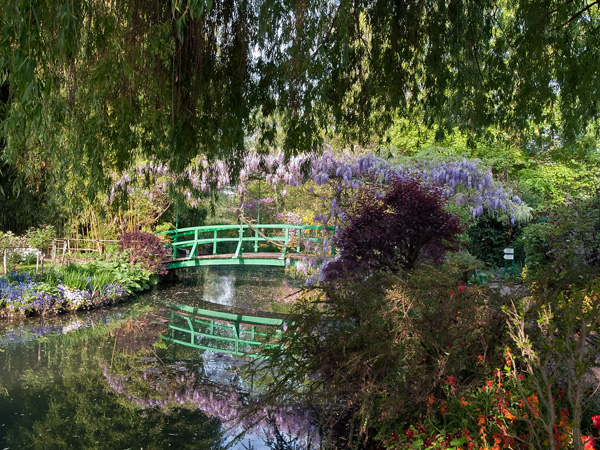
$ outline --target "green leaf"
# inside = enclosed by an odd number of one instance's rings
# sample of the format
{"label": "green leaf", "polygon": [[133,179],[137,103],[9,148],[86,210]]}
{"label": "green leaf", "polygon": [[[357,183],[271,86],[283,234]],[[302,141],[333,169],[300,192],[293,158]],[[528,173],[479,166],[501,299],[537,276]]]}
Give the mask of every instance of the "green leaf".
{"label": "green leaf", "polygon": [[24,104],[28,101],[29,97],[34,86],[34,82],[31,82],[27,87],[24,92],[21,101],[21,103]]}
{"label": "green leaf", "polygon": [[455,447],[459,447],[466,443],[467,441],[466,437],[464,436],[459,437],[461,438],[456,438],[451,441],[450,444],[450,445]]}

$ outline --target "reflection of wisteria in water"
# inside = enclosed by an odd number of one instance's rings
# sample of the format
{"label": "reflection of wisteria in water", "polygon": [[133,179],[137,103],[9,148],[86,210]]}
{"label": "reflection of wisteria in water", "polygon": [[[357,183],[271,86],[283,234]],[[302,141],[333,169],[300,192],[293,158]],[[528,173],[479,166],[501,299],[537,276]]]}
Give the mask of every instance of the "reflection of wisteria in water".
{"label": "reflection of wisteria in water", "polygon": [[[241,393],[231,386],[216,385],[209,382],[198,373],[185,367],[185,363],[177,363],[167,367],[146,367],[132,368],[127,375],[115,374],[105,362],[102,367],[102,372],[110,388],[115,392],[127,398],[129,403],[140,409],[158,408],[167,409],[176,407],[203,411],[206,415],[215,417],[228,426],[232,435],[237,435],[249,430],[261,430],[263,439],[267,442],[280,439],[282,434],[289,440],[298,442],[302,441],[307,449],[319,444],[318,430],[311,421],[310,413],[306,408],[282,407],[273,411],[263,407],[251,418],[243,414],[243,410],[251,400],[247,394]],[[141,358],[140,364],[157,362],[152,358]],[[143,389],[136,389],[139,385],[143,385]]]}

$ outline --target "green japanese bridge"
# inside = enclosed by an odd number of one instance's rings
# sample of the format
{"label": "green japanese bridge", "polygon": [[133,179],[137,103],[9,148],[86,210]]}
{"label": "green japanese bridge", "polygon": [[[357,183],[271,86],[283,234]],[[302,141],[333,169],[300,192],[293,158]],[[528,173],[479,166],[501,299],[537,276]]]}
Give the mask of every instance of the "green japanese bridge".
{"label": "green japanese bridge", "polygon": [[192,227],[168,231],[164,233],[171,238],[172,242],[166,245],[172,250],[172,260],[167,263],[167,270],[189,267],[212,265],[254,265],[285,266],[286,262],[291,265],[295,265],[300,258],[300,253],[307,241],[320,241],[324,238],[327,231],[333,231],[335,227],[327,227],[315,225],[266,224],[252,225],[241,224],[239,225],[221,225]]}
{"label": "green japanese bridge", "polygon": [[257,348],[263,345],[278,345],[271,338],[280,336],[284,323],[283,316],[277,317],[273,314],[269,317],[261,317],[202,309],[186,305],[176,304],[169,304],[171,312],[168,327],[168,334],[162,339],[178,344],[199,349],[232,354],[238,356],[244,356],[255,357],[259,356],[256,352]]}

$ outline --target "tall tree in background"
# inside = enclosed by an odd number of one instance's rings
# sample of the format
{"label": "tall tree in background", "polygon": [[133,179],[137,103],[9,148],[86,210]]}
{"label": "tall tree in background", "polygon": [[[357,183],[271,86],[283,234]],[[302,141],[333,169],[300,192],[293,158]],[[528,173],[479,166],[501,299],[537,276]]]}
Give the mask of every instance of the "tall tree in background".
{"label": "tall tree in background", "polygon": [[436,126],[440,133],[459,128],[475,133],[492,124],[516,134],[538,123],[551,123],[556,136],[566,142],[580,137],[590,122],[597,121],[600,90],[599,1],[581,0],[483,0],[368,0],[315,2],[267,0],[151,0],[71,0],[53,1],[5,0],[0,19],[0,72],[10,80],[10,99],[1,132],[7,143],[3,158],[30,172],[51,168],[59,185],[68,173],[79,172],[95,187],[102,186],[107,169],[126,167],[137,154],[152,154],[181,168],[196,154],[231,158],[234,173],[236,157],[245,152],[247,136],[253,136],[260,147],[276,143],[280,129],[286,153],[316,149],[327,132],[335,132],[351,142],[363,143],[385,132],[394,117],[416,111],[428,126]]}

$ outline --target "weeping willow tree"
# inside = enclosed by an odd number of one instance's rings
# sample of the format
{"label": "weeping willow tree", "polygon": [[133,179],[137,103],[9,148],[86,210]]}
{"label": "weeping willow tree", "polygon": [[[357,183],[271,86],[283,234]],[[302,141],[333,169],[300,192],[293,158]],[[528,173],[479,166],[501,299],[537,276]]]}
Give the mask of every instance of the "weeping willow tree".
{"label": "weeping willow tree", "polygon": [[1,157],[15,166],[31,180],[43,180],[55,187],[73,183],[73,173],[79,174],[77,189],[92,193],[104,187],[111,171],[124,169],[139,155],[151,155],[181,170],[197,154],[229,159],[234,173],[241,155],[247,150],[249,137],[261,150],[279,144],[288,154],[317,149],[327,133],[361,144],[382,136],[395,118],[414,112],[442,134],[457,128],[476,134],[491,124],[516,134],[536,123],[550,123],[559,139],[576,140],[597,117],[600,94],[600,1],[584,0],[326,0],[322,2],[267,0],[4,0],[0,20],[0,81],[11,90],[3,109]]}

